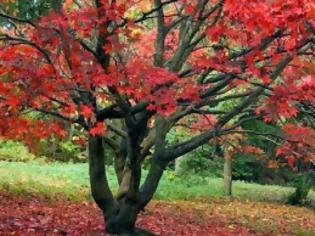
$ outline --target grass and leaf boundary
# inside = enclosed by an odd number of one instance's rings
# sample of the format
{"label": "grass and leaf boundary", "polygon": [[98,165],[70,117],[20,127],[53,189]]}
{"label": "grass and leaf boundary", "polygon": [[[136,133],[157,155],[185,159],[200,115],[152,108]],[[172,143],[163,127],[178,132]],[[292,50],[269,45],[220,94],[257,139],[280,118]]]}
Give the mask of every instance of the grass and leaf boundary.
{"label": "grass and leaf boundary", "polygon": [[[87,200],[91,199],[89,187],[88,167],[87,164],[42,163],[38,162],[27,162],[29,163],[0,161],[0,190],[16,194],[38,196],[44,196],[48,198],[65,198],[71,200]],[[159,187],[155,195],[155,199],[164,200],[182,200],[205,199],[223,196],[223,180],[219,178],[202,177],[194,175],[184,177],[175,175],[173,171],[166,171],[159,185]],[[288,196],[294,192],[294,188],[272,185],[262,185],[240,181],[233,181],[233,196],[236,198],[253,200],[257,201],[278,202],[283,203],[287,200]],[[107,171],[109,183],[115,189],[117,182],[113,168],[109,167]],[[308,201],[310,205],[315,204],[315,193],[310,190]],[[144,169],[143,176],[148,173]]]}

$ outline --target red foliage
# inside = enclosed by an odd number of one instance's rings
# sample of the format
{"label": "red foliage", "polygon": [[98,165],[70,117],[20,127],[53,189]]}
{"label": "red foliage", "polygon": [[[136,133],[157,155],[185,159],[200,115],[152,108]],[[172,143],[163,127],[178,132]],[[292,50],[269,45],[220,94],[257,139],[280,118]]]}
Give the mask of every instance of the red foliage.
{"label": "red foliage", "polygon": [[[96,205],[90,202],[86,202],[72,203],[67,201],[53,202],[50,203],[44,200],[40,200],[35,198],[29,198],[29,200],[0,196],[1,202],[6,204],[0,204],[1,209],[0,218],[0,234],[21,235],[69,235],[73,236],[80,235],[105,235],[103,218],[100,213]],[[224,217],[207,221],[201,217],[194,213],[194,209],[184,208],[176,205],[161,203],[153,203],[154,207],[151,207],[140,215],[137,223],[138,227],[142,227],[160,235],[214,235],[219,236],[240,235],[249,235],[249,231],[245,227],[240,224],[234,229],[226,228],[228,223]]]}
{"label": "red foliage", "polygon": [[99,135],[97,136],[102,136],[104,135],[106,130],[104,124],[105,123],[99,122],[97,123],[96,124],[96,125],[89,130],[89,133],[93,136]]}
{"label": "red foliage", "polygon": [[[280,124],[296,117],[301,113],[299,106],[303,101],[315,105],[315,85],[312,65],[315,27],[314,15],[315,2],[307,0],[231,0],[221,1],[213,0],[205,1],[205,5],[195,0],[162,1],[161,6],[155,9],[151,1],[114,1],[100,0],[98,6],[85,3],[80,7],[74,7],[69,0],[59,12],[51,12],[34,23],[14,17],[3,17],[15,22],[16,27],[1,27],[0,44],[0,133],[2,137],[20,140],[31,146],[39,140],[54,135],[61,137],[65,135],[61,123],[56,122],[56,118],[82,125],[91,135],[104,135],[106,130],[105,122],[116,116],[124,119],[136,110],[149,110],[148,120],[154,120],[156,114],[182,118],[180,112],[189,115],[197,113],[201,118],[191,127],[201,129],[205,133],[216,129],[227,130],[235,125],[235,118],[247,109],[256,108],[256,113],[263,116],[265,121],[271,121],[284,128],[282,136],[288,139],[278,150],[278,154],[287,158],[290,164],[299,155],[307,160],[313,159],[310,153],[314,151],[314,143],[305,142],[314,138],[308,128],[299,126],[297,130],[303,132],[304,138],[292,139],[296,134],[296,130]],[[144,22],[159,10],[163,10],[160,23],[151,25]],[[218,112],[206,109],[220,106],[225,99],[235,101],[234,105]],[[240,91],[245,92],[244,99],[250,99],[243,104],[242,99],[236,100],[226,98]],[[224,79],[202,78],[203,74],[208,75],[224,74]],[[45,114],[40,121],[28,114],[33,111]],[[47,119],[47,115],[54,117],[53,121]],[[137,14],[147,8],[147,13]],[[1,1],[4,5],[13,1]],[[176,126],[177,120],[169,123]],[[259,151],[250,149],[254,154]],[[173,148],[178,150],[181,144]],[[100,114],[107,114],[103,118]]]}
{"label": "red foliage", "polygon": [[[151,231],[160,235],[165,235],[174,236],[178,235],[189,236],[193,235],[212,236],[228,236],[237,235],[241,236],[258,235],[264,236],[271,235],[290,235],[294,234],[290,226],[297,227],[297,224],[306,229],[315,229],[315,218],[311,217],[313,213],[300,210],[277,205],[269,205],[265,203],[245,202],[237,201],[225,202],[221,199],[219,202],[213,201],[211,205],[203,203],[198,203],[181,201],[167,202],[161,202],[155,201],[151,203],[145,211],[140,214],[137,222],[137,226]],[[100,213],[96,205],[90,202],[48,201],[43,199],[31,197],[26,198],[8,196],[1,193],[0,198],[0,235],[65,235],[73,236],[86,235],[106,235],[103,230],[104,226],[103,218]],[[264,231],[258,228],[262,226],[266,224]],[[272,221],[273,227],[268,228]],[[255,224],[259,224],[256,229]]]}

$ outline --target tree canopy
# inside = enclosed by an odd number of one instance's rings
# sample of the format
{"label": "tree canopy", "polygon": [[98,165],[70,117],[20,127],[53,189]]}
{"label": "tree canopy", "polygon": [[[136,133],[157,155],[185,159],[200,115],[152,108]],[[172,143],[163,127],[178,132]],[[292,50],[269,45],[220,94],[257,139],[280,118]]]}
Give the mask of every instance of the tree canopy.
{"label": "tree canopy", "polygon": [[[134,1],[110,0],[66,0],[59,5],[50,6],[43,13],[24,13],[18,7],[25,1],[0,0],[0,16],[2,20],[0,31],[0,126],[1,136],[22,141],[34,148],[39,140],[54,135],[60,138],[64,137],[63,121],[80,124],[87,132],[90,155],[90,169],[92,193],[107,219],[107,230],[111,232],[124,231],[128,232],[133,228],[137,213],[149,202],[168,163],[210,141],[221,137],[228,142],[232,133],[250,133],[278,141],[277,156],[284,159],[292,166],[299,159],[310,163],[314,158],[315,133],[311,122],[295,122],[298,115],[314,118],[315,93],[314,63],[315,23],[315,2],[306,0],[254,0],[250,1],[240,0],[153,0]],[[109,145],[116,153],[116,169],[120,186],[115,198],[108,186],[104,167],[103,142]],[[248,121],[257,119],[274,123],[283,130],[279,133],[256,132],[241,129],[242,125]],[[166,142],[168,132],[179,126],[190,131],[196,129],[188,138],[172,144]],[[150,171],[144,183],[140,185],[142,163],[147,157],[151,158]],[[242,149],[247,152],[260,153],[255,147],[247,146]],[[39,119],[34,119],[33,113],[45,114]],[[34,1],[35,5],[44,1]]]}

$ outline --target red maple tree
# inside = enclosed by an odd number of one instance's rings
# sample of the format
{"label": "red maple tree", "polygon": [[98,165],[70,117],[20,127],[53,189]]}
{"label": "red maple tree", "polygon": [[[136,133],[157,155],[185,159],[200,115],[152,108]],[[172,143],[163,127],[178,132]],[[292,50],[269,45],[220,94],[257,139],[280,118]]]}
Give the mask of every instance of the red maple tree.
{"label": "red maple tree", "polygon": [[[118,234],[136,234],[134,227],[137,215],[151,199],[167,164],[173,160],[215,138],[238,132],[241,125],[250,120],[263,118],[267,122],[273,122],[283,127],[283,134],[256,134],[275,136],[285,143],[276,152],[291,163],[302,158],[309,162],[313,158],[315,139],[314,131],[310,126],[290,123],[299,114],[305,112],[305,107],[313,112],[315,101],[315,76],[307,72],[314,58],[315,28],[315,2],[307,0],[195,0],[191,1],[181,0],[126,1],[118,0],[65,1],[63,7],[36,21],[20,18],[7,10],[13,0],[0,0],[0,17],[6,20],[0,29],[0,130],[3,137],[22,141],[33,147],[39,140],[53,135],[62,138],[65,134],[61,121],[80,124],[86,131],[88,139],[91,188],[93,197],[104,214],[107,232]],[[187,140],[169,145],[166,141],[167,134],[183,119],[189,120],[193,118],[203,120],[202,129]],[[120,188],[115,197],[107,184],[105,167],[104,142],[115,150],[115,167]],[[151,158],[149,173],[141,185],[141,164],[147,157]],[[217,110],[221,104],[230,101],[232,105],[225,109]],[[37,113],[45,114],[38,120]],[[116,137],[109,136],[109,132],[115,133]]]}

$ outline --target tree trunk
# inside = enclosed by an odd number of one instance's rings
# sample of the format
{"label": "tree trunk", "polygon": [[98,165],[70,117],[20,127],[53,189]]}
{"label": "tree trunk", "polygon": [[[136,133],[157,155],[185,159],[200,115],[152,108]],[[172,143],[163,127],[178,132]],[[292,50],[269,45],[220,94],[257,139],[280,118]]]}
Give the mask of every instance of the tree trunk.
{"label": "tree trunk", "polygon": [[90,182],[92,195],[97,204],[102,211],[104,216],[106,232],[113,235],[135,236],[148,235],[155,235],[145,230],[135,228],[135,224],[138,214],[142,208],[140,206],[140,201],[136,198],[127,194],[122,195],[118,201],[114,198],[108,184],[106,176],[105,161],[103,142],[101,137],[90,136],[88,145],[89,151]]}
{"label": "tree trunk", "polygon": [[117,213],[108,217],[106,217],[106,231],[111,234],[120,235],[136,235],[135,232],[135,224],[138,212],[137,212],[135,204],[127,201],[123,198],[119,204],[119,209]]}
{"label": "tree trunk", "polygon": [[101,137],[93,136],[89,136],[88,144],[89,162],[89,169],[91,192],[93,197],[95,201],[98,206],[103,212],[105,219],[109,218],[117,213],[118,209],[118,204],[115,200],[109,187],[108,182],[106,177],[105,166],[105,159],[103,145],[103,141]]}
{"label": "tree trunk", "polygon": [[106,232],[113,235],[124,236],[144,236],[149,235],[147,236],[156,235],[148,231],[141,229],[135,227],[135,224],[139,210],[137,204],[134,202],[129,202],[126,197],[119,202],[119,208],[118,212],[114,215],[109,216],[111,217],[106,217],[105,224],[106,222]]}
{"label": "tree trunk", "polygon": [[232,196],[232,158],[230,157],[225,157],[224,168],[224,192],[225,196]]}
{"label": "tree trunk", "polygon": [[141,210],[149,203],[158,187],[158,185],[162,176],[167,165],[167,162],[162,161],[160,160],[162,159],[155,155],[151,161],[151,165],[147,176],[144,183],[143,184],[140,189],[140,200],[139,204],[138,209]]}

